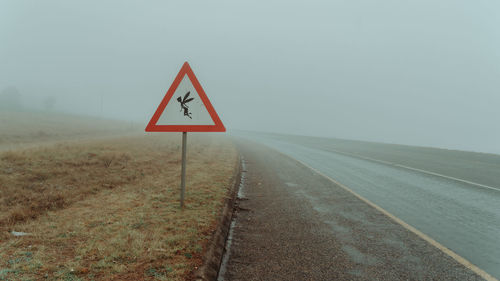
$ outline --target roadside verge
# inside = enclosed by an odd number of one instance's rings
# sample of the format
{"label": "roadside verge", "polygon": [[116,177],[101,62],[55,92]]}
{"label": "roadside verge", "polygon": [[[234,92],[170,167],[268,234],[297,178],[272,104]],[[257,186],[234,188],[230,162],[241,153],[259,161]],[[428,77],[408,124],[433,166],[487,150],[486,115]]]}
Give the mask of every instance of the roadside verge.
{"label": "roadside verge", "polygon": [[242,170],[241,165],[241,155],[240,155],[236,164],[235,171],[232,178],[230,188],[224,201],[223,208],[217,223],[217,227],[210,240],[205,254],[203,258],[203,265],[194,272],[195,280],[203,281],[216,280],[218,275],[223,256],[226,243],[230,229],[236,197],[240,183]]}
{"label": "roadside verge", "polygon": [[[228,139],[222,137],[194,135],[189,141],[188,164],[189,177],[185,208],[179,208],[179,173],[180,159],[178,136],[170,134],[162,136],[144,136],[105,140],[89,140],[0,153],[0,201],[9,203],[0,205],[0,280],[64,280],[193,280],[193,269],[201,265],[230,189],[238,157],[237,151]],[[23,236],[14,235],[22,232],[31,234]]]}

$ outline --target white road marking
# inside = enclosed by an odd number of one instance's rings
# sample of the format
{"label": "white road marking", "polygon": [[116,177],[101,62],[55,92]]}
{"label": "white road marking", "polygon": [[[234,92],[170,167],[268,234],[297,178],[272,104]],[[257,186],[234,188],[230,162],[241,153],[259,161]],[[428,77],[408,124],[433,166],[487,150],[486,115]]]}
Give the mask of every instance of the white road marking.
{"label": "white road marking", "polygon": [[[324,177],[345,190],[349,192],[359,199],[382,213],[394,221],[415,234],[455,260],[467,268],[471,270],[477,274],[481,277],[488,281],[500,281],[477,266],[473,264],[469,261],[446,247],[412,226],[370,201],[332,178],[324,174],[318,170],[301,161],[286,154],[282,153],[284,155],[298,162],[320,175]],[[384,162],[386,161],[376,160],[379,161]]]}
{"label": "white road marking", "polygon": [[333,149],[329,149],[328,151],[332,151],[337,153],[342,154],[353,157],[371,161],[397,167],[415,171],[427,174],[444,178],[449,179],[460,182],[476,186],[489,189],[491,190],[500,191],[500,188],[494,187],[473,182],[462,179],[457,178],[440,174],[433,172],[416,168],[411,167],[395,163],[381,160],[368,157],[357,154],[341,151]]}

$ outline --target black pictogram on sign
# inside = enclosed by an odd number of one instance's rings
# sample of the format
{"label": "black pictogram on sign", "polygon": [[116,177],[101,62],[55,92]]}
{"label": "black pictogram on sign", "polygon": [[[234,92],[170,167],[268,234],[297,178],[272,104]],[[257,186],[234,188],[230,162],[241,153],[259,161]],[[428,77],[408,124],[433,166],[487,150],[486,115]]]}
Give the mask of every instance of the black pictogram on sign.
{"label": "black pictogram on sign", "polygon": [[190,91],[188,91],[185,95],[183,99],[182,99],[180,95],[177,99],[177,100],[180,104],[181,108],[181,112],[183,109],[184,113],[184,116],[188,116],[191,120],[192,119],[191,114],[189,111],[189,107],[186,104],[194,99],[195,98],[189,98],[188,100],[189,94],[190,96]]}

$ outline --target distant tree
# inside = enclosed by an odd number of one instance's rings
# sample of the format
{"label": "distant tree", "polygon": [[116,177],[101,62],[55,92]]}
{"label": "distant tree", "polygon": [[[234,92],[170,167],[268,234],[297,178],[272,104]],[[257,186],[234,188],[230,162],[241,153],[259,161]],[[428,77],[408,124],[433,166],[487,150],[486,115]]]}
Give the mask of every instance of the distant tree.
{"label": "distant tree", "polygon": [[13,111],[22,109],[21,95],[17,89],[16,87],[7,87],[3,89],[0,93],[0,110],[6,110]]}
{"label": "distant tree", "polygon": [[43,100],[43,103],[45,110],[50,111],[52,111],[54,109],[56,102],[57,101],[55,97],[51,96],[47,97]]}

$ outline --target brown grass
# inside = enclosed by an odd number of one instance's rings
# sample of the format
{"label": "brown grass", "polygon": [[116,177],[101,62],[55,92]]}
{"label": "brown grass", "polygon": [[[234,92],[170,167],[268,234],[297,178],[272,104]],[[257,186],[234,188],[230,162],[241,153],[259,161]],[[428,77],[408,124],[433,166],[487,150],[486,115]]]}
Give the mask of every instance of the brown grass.
{"label": "brown grass", "polygon": [[42,143],[64,140],[80,140],[84,138],[106,137],[134,133],[142,132],[143,126],[137,124],[91,117],[85,117],[59,113],[37,112],[8,112],[0,111],[0,150],[12,149],[16,149],[20,147],[27,147],[36,146]]}
{"label": "brown grass", "polygon": [[[230,142],[222,137],[203,137],[191,133],[188,139],[188,152],[186,209],[179,209],[180,134],[170,134],[169,137],[131,137],[114,140],[89,141],[75,145],[58,145],[50,147],[11,152],[0,153],[0,280],[144,280],[184,280],[201,262],[201,256],[207,241],[215,227],[215,220],[227,191],[236,162],[236,151]],[[15,237],[7,232],[12,230],[27,232],[29,236]]]}

